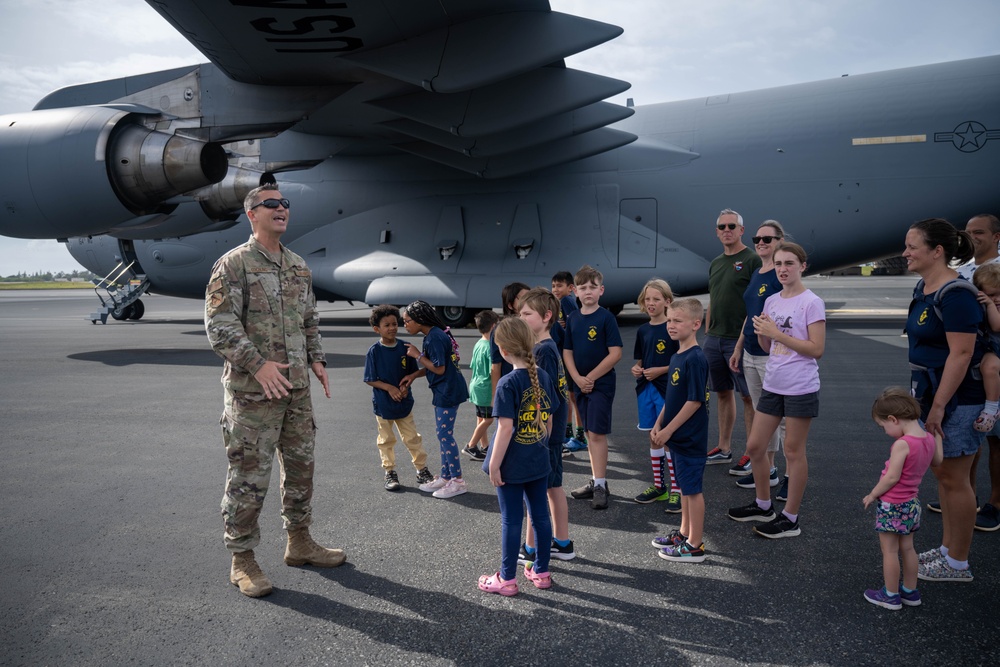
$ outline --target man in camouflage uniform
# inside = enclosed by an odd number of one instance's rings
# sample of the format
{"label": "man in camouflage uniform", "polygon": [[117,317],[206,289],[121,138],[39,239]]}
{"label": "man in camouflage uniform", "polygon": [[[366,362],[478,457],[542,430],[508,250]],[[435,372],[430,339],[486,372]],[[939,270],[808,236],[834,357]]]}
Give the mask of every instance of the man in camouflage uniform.
{"label": "man in camouflage uniform", "polygon": [[330,393],[310,272],[303,259],[279,243],[289,219],[289,202],[281,196],[276,185],[265,185],[250,192],[243,203],[254,233],[247,243],[223,255],[214,265],[206,293],[205,322],[212,348],[226,360],[222,378],[225,389],[225,405],[221,423],[229,463],[222,509],[225,525],[224,542],[233,555],[230,579],[246,596],[259,597],[271,593],[271,584],[254,559],[253,549],[260,541],[258,518],[268,488],[275,451],[281,467],[282,514],[289,541],[283,558],[288,565],[338,566],[346,560],[343,550],[320,547],[309,535],[313,484],[315,429],[310,392],[310,368],[320,381],[328,398]]}

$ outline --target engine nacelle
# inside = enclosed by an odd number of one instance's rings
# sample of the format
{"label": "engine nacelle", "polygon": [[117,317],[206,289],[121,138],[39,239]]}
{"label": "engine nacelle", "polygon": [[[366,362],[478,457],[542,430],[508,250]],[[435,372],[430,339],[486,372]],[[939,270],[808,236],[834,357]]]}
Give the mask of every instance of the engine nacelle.
{"label": "engine nacelle", "polygon": [[134,121],[140,116],[127,110],[101,106],[85,106],[35,111],[0,117],[0,164],[4,164],[4,176],[0,181],[0,234],[20,238],[61,238],[102,233],[136,217],[170,211],[162,203],[170,198],[223,180],[228,169],[228,158],[220,145],[151,130]]}

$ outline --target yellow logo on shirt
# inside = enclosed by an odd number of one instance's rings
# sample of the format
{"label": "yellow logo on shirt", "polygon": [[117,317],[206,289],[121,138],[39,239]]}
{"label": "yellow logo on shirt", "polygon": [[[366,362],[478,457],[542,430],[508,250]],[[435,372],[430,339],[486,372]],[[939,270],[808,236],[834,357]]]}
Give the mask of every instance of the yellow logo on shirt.
{"label": "yellow logo on shirt", "polygon": [[758,296],[762,296],[766,293],[767,289],[767,284],[762,284],[759,289],[758,292]]}
{"label": "yellow logo on shirt", "polygon": [[[547,396],[542,392],[540,401],[535,400],[532,390],[529,388],[524,391],[521,398],[516,429],[513,440],[519,444],[528,445],[536,444],[546,438],[545,425],[551,414],[551,407]],[[540,425],[536,426],[535,418],[537,412],[541,413]]]}
{"label": "yellow logo on shirt", "polygon": [[592,341],[596,340],[597,336],[597,327],[592,325],[588,330],[588,334],[587,335],[589,340]]}
{"label": "yellow logo on shirt", "polygon": [[676,386],[678,385],[681,375],[680,377],[679,369],[675,368],[673,372],[671,373],[670,378],[671,385]]}
{"label": "yellow logo on shirt", "polygon": [[663,354],[666,348],[665,340],[659,339],[655,345],[656,353]]}
{"label": "yellow logo on shirt", "polygon": [[929,309],[925,307],[925,308],[918,318],[918,325],[922,325],[925,324],[927,319],[929,315]]}

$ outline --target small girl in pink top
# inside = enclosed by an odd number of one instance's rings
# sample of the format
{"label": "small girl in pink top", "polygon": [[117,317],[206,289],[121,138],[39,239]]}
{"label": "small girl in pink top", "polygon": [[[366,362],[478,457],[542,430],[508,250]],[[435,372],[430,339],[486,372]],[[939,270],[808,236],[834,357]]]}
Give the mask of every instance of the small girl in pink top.
{"label": "small girl in pink top", "polygon": [[[913,533],[920,528],[921,507],[917,497],[918,487],[929,466],[937,466],[944,460],[941,436],[933,436],[924,431],[919,421],[920,405],[905,388],[891,387],[884,390],[873,403],[872,417],[886,434],[895,439],[878,483],[862,500],[865,508],[876,502],[875,530],[878,532],[883,559],[884,586],[881,590],[867,589],[864,598],[873,604],[892,610],[900,610],[903,604],[915,606],[922,604],[917,589],[918,557],[913,546]],[[900,581],[900,556],[902,560],[902,588],[897,591]]]}

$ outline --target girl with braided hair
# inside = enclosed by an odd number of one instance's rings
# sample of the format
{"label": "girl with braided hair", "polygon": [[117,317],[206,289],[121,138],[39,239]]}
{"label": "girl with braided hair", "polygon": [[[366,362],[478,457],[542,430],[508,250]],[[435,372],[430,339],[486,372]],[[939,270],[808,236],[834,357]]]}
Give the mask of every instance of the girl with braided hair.
{"label": "girl with braided hair", "polygon": [[[550,376],[543,370],[538,368],[532,351],[536,340],[525,321],[510,316],[496,326],[494,339],[504,357],[515,369],[500,379],[494,399],[494,414],[498,424],[496,435],[483,464],[483,470],[489,474],[491,483],[496,487],[501,515],[502,565],[498,572],[480,577],[478,585],[481,590],[506,596],[518,594],[516,574],[523,515],[523,501],[527,502],[531,522],[539,544],[548,545],[552,539],[552,529],[547,502],[547,484],[550,467],[548,441],[552,426],[552,412],[559,404],[558,390]],[[548,549],[538,549],[536,561],[525,564],[524,575],[538,588],[543,589],[551,587],[549,568],[550,553]]]}
{"label": "girl with braided hair", "polygon": [[435,411],[436,430],[441,452],[441,475],[419,486],[422,491],[429,492],[436,498],[450,498],[468,492],[462,476],[458,445],[454,437],[454,427],[458,406],[469,398],[467,384],[459,369],[458,344],[448,328],[443,325],[433,308],[428,303],[418,300],[407,306],[401,314],[404,326],[411,335],[424,334],[422,349],[418,351],[416,347],[407,343],[407,355],[415,360],[420,369],[403,380],[407,387],[417,376],[426,375],[433,396],[432,401]]}

